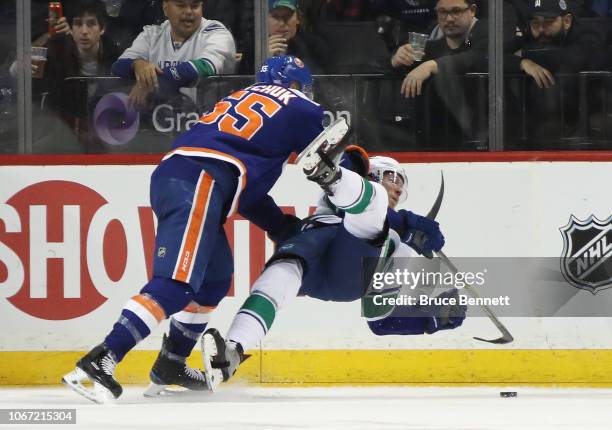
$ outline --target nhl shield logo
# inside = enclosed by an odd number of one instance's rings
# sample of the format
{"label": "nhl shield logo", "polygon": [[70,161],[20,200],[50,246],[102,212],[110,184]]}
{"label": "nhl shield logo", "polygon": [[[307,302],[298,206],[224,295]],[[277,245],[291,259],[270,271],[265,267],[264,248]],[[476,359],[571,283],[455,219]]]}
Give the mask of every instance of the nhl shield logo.
{"label": "nhl shield logo", "polygon": [[612,216],[602,222],[592,215],[583,222],[571,215],[568,224],[560,229],[564,242],[563,254],[561,258],[561,270],[565,279],[572,285],[578,288],[587,290],[594,294],[602,290],[612,287]]}

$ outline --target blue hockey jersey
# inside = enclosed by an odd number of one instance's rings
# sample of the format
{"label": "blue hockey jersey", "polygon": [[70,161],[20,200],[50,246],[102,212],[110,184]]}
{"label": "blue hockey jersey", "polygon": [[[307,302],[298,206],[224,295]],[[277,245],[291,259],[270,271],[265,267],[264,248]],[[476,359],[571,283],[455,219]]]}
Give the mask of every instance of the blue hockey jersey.
{"label": "blue hockey jersey", "polygon": [[323,129],[323,109],[317,104],[306,98],[302,93],[276,85],[256,84],[234,93],[219,101],[211,111],[203,115],[192,129],[178,137],[173,144],[173,150],[165,158],[178,154],[185,156],[207,157],[228,162],[234,165],[240,172],[238,189],[243,191],[237,194],[231,210],[246,208],[263,199],[281,175],[283,167],[292,152],[301,152]]}

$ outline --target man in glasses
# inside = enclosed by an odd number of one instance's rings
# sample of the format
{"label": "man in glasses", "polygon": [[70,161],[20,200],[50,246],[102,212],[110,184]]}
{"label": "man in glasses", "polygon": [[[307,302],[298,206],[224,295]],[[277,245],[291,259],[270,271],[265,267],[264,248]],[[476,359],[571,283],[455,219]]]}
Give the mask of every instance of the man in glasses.
{"label": "man in glasses", "polygon": [[[229,30],[220,22],[203,18],[203,2],[199,0],[162,0],[162,7],[167,20],[160,25],[145,26],[140,34],[112,67],[113,75],[136,81],[129,95],[129,103],[139,108],[146,108],[149,95],[161,89],[166,91],[164,97],[175,92],[180,88],[195,86],[200,80],[210,76],[233,73],[235,65],[235,42]],[[188,95],[195,97],[195,91],[187,91]]]}
{"label": "man in glasses", "polygon": [[[407,97],[415,97],[421,95],[424,82],[433,75],[441,72],[455,75],[478,71],[484,66],[487,50],[487,38],[485,26],[481,25],[476,18],[476,12],[477,8],[474,0],[439,0],[435,8],[439,29],[444,36],[436,40],[429,40],[426,45],[424,55],[421,62],[405,76],[400,92]],[[395,61],[394,65],[411,65],[407,63]],[[393,57],[397,60],[397,54]]]}
{"label": "man in glasses", "polygon": [[[397,62],[401,48],[395,53],[392,64],[397,70],[405,74],[400,91],[405,98],[416,98],[416,110],[420,148],[434,150],[457,149],[459,145],[466,145],[465,149],[481,149],[473,138],[479,132],[474,127],[478,124],[467,104],[465,86],[468,82],[463,76],[467,73],[487,71],[487,56],[488,48],[487,23],[476,19],[477,8],[475,0],[437,0],[435,11],[438,25],[432,34],[441,34],[439,38],[429,38],[423,48],[421,61],[417,63],[415,58],[408,57],[408,61]],[[434,79],[433,75],[441,75]]]}

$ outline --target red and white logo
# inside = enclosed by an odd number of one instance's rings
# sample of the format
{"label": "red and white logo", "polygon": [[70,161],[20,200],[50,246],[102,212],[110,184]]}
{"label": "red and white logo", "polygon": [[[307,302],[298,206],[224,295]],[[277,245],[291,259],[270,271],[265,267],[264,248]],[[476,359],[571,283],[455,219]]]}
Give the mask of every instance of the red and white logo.
{"label": "red and white logo", "polygon": [[[20,190],[0,206],[0,296],[5,298],[18,309],[34,317],[49,320],[66,320],[86,315],[102,305],[121,281],[126,271],[129,243],[123,221],[118,220],[107,201],[97,192],[84,185],[67,181],[52,180],[36,183]],[[152,214],[147,214],[138,208],[133,209],[138,224],[149,227],[150,232],[142,231],[142,243],[134,245],[142,251],[145,237],[149,237],[147,246],[152,247]],[[142,285],[133,285],[137,290]]]}

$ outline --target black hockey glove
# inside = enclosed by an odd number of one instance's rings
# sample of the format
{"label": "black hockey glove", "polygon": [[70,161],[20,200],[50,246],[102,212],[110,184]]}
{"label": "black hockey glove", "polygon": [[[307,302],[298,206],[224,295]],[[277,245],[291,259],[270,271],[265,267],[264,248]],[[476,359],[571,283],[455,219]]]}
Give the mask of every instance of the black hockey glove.
{"label": "black hockey glove", "polygon": [[453,305],[446,305],[432,306],[431,309],[433,314],[429,318],[425,329],[426,333],[431,334],[441,330],[449,330],[461,326],[466,316],[467,309],[467,305],[459,305],[459,299],[458,292],[455,288],[442,293],[437,297],[444,298],[454,299],[457,304]]}

